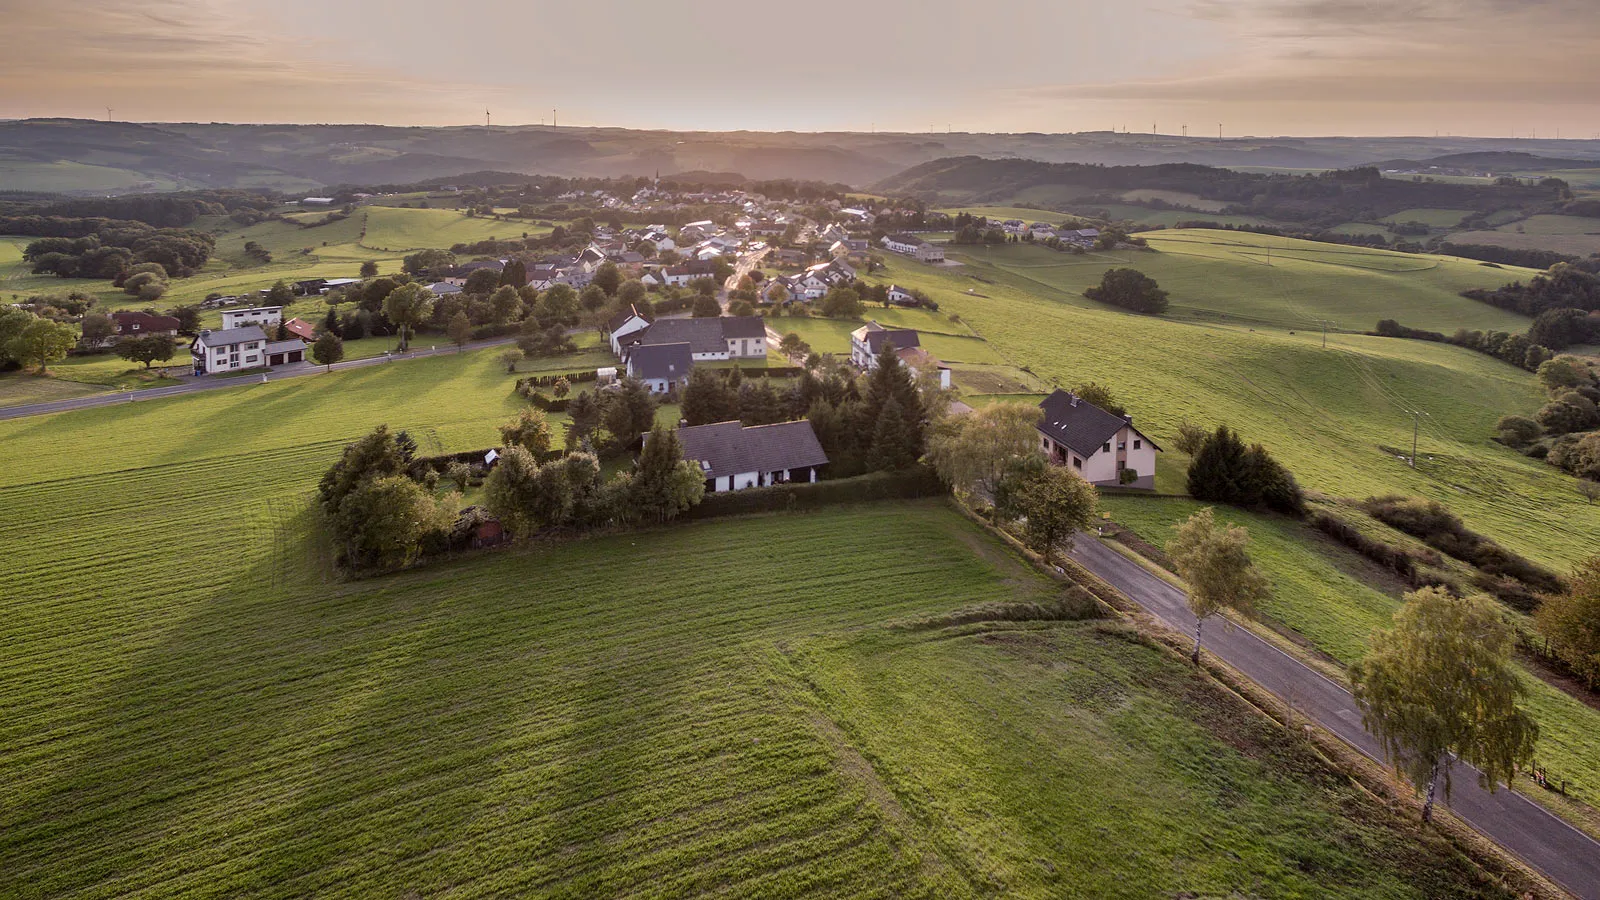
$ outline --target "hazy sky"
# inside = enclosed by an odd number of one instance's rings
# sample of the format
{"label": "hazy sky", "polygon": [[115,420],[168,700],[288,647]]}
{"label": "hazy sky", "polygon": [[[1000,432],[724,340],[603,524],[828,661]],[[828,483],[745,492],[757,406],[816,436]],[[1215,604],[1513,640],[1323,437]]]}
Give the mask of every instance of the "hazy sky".
{"label": "hazy sky", "polygon": [[1600,21],[1595,0],[1008,0],[806,0],[802,2],[451,0],[0,0],[8,40],[0,59],[0,117],[69,116],[141,121],[364,122],[391,124],[477,124],[489,107],[497,124],[538,123],[558,106],[561,123],[697,129],[1072,131],[1121,128],[1201,133],[1256,134],[1454,134],[1600,136]]}

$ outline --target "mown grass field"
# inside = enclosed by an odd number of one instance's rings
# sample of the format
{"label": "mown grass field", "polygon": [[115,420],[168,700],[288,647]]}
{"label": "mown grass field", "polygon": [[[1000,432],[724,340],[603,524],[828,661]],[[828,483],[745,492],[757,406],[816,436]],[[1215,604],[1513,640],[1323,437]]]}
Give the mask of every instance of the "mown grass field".
{"label": "mown grass field", "polygon": [[1448,229],[1459,225],[1462,219],[1469,214],[1470,210],[1437,209],[1422,208],[1405,210],[1384,218],[1383,221],[1390,223],[1402,223],[1419,222],[1437,229]]}
{"label": "mown grass field", "polygon": [[[1228,422],[1251,440],[1264,442],[1310,488],[1349,498],[1397,492],[1441,499],[1479,530],[1546,564],[1563,568],[1600,550],[1600,512],[1575,493],[1570,477],[1489,441],[1496,419],[1508,413],[1533,414],[1544,398],[1530,374],[1477,353],[1443,345],[1335,333],[1323,351],[1320,333],[1303,329],[1142,316],[1090,303],[1077,290],[1112,264],[1148,266],[1179,303],[1205,289],[1219,306],[1232,296],[1266,311],[1273,298],[1284,308],[1277,318],[1310,312],[1370,304],[1367,312],[1447,326],[1447,316],[1458,315],[1458,324],[1481,328],[1505,315],[1432,286],[1406,290],[1438,269],[1414,273],[1350,270],[1323,261],[1303,261],[1248,268],[1264,280],[1239,282],[1242,262],[1173,253],[1120,254],[1118,259],[1078,257],[1091,272],[1066,278],[1052,260],[1075,259],[1035,247],[955,251],[969,265],[940,270],[890,259],[885,277],[928,290],[944,311],[957,313],[1012,363],[1067,386],[1091,380],[1111,386],[1151,437],[1165,445],[1183,418],[1207,427]],[[1398,456],[1410,453],[1414,411],[1420,411],[1420,467],[1412,470]],[[1188,282],[1176,275],[1191,266]]]}
{"label": "mown grass field", "polygon": [[1586,256],[1600,252],[1600,219],[1554,215],[1538,215],[1514,223],[1503,225],[1493,230],[1463,232],[1451,235],[1450,240],[1460,243],[1484,244],[1517,249],[1545,249],[1580,256]]}
{"label": "mown grass field", "polygon": [[6,715],[0,723],[0,895],[14,897],[649,895],[912,896],[1232,894],[1415,897],[1472,895],[1475,882],[1463,860],[1314,764],[1306,751],[1174,659],[1100,623],[941,628],[937,616],[979,604],[1051,600],[1060,589],[937,501],[706,523],[477,556],[395,576],[350,583],[334,576],[310,523],[314,482],[344,442],[379,422],[410,430],[427,451],[483,446],[519,403],[489,352],[0,424],[0,634]]}
{"label": "mown grass field", "polygon": [[[1251,534],[1251,556],[1271,578],[1274,595],[1260,610],[1266,619],[1307,638],[1318,649],[1346,666],[1363,657],[1373,630],[1390,627],[1400,600],[1371,586],[1372,573],[1362,559],[1314,533],[1310,528],[1277,516],[1262,516],[1220,506],[1214,508],[1219,520],[1245,526]],[[1523,681],[1531,693],[1526,703],[1542,729],[1537,754],[1540,764],[1574,784],[1573,795],[1591,806],[1600,806],[1600,754],[1596,754],[1595,735],[1600,732],[1600,712],[1526,672]],[[1146,540],[1160,547],[1173,536],[1173,528],[1204,505],[1193,501],[1135,497],[1107,497],[1102,507]]]}

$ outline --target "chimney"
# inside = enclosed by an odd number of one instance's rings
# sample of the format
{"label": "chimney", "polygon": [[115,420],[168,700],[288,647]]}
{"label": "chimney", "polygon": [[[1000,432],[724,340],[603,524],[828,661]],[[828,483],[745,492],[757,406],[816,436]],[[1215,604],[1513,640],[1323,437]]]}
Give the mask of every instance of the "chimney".
{"label": "chimney", "polygon": [[1079,399],[1075,393],[1068,393],[1070,407],[1076,408],[1078,404]]}
{"label": "chimney", "polygon": [[1132,418],[1131,414],[1124,414],[1122,417],[1127,425],[1131,426],[1132,422]]}

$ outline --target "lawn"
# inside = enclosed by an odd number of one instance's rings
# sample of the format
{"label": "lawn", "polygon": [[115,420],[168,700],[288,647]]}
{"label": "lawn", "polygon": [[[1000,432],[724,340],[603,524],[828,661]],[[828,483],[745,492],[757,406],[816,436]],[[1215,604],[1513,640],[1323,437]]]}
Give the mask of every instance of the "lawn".
{"label": "lawn", "polygon": [[537,230],[529,222],[496,220],[491,218],[469,217],[455,210],[411,209],[374,206],[360,210],[366,219],[366,233],[361,242],[362,246],[388,252],[409,251],[427,248],[447,248],[458,243],[468,243],[495,238],[503,240],[520,239],[524,233],[532,233]]}
{"label": "lawn", "polygon": [[[1251,556],[1271,578],[1274,596],[1260,608],[1266,618],[1303,636],[1344,666],[1364,656],[1372,630],[1389,627],[1399,599],[1376,590],[1365,579],[1371,573],[1359,557],[1327,541],[1304,526],[1281,517],[1256,515],[1225,507],[1215,507],[1220,520],[1248,527],[1251,535]],[[1524,682],[1532,692],[1527,704],[1542,730],[1536,757],[1551,771],[1576,783],[1573,795],[1593,806],[1600,805],[1600,755],[1595,754],[1595,735],[1600,733],[1600,712],[1525,672]],[[1203,505],[1192,501],[1107,496],[1101,506],[1117,520],[1159,547],[1171,538],[1175,526]]]}
{"label": "lawn", "polygon": [[1545,249],[1580,256],[1600,253],[1600,219],[1554,215],[1537,215],[1532,217],[1488,231],[1459,232],[1450,236],[1452,242],[1467,244],[1484,244],[1517,249]]}
{"label": "lawn", "polygon": [[1474,890],[1463,861],[1314,763],[1307,752],[1176,660],[1098,624],[941,628],[935,616],[979,604],[1049,600],[1061,589],[935,500],[696,524],[488,554],[365,582],[336,578],[311,527],[315,480],[345,442],[380,422],[410,431],[428,453],[489,445],[497,425],[521,407],[493,350],[0,424],[0,554],[0,635],[7,716],[0,720],[0,895],[11,897],[650,895],[879,896],[1340,894],[1389,897],[1465,896]]}
{"label": "lawn", "polygon": [[[1573,489],[1571,478],[1489,441],[1496,419],[1508,413],[1533,414],[1544,395],[1528,372],[1452,346],[1335,333],[1324,351],[1319,333],[1135,315],[1086,301],[1072,286],[1094,282],[1109,260],[1066,256],[1039,248],[1013,247],[959,252],[969,266],[935,270],[890,259],[885,277],[927,290],[945,312],[956,312],[1012,364],[1067,385],[1094,380],[1115,390],[1145,432],[1165,446],[1183,418],[1207,427],[1226,422],[1271,448],[1308,487],[1345,498],[1401,492],[1444,500],[1473,527],[1542,562],[1562,568],[1600,550],[1600,508],[1587,505]],[[1166,252],[1122,255],[1141,266],[1168,266],[1155,277],[1173,288],[1176,302],[1202,290],[1219,305],[1232,296],[1229,285],[1241,286],[1236,304],[1250,303],[1268,317],[1273,299],[1291,309],[1315,302],[1324,309],[1370,304],[1364,316],[1383,313],[1407,321],[1439,320],[1455,311],[1473,323],[1493,322],[1506,314],[1459,298],[1426,280],[1454,269],[1448,264],[1413,273],[1347,268],[1320,261],[1284,260],[1270,268],[1237,256],[1208,257]],[[1415,410],[1420,412],[1422,466],[1414,471],[1396,457],[1410,451]],[[1073,265],[1071,259],[1096,271],[1066,278]],[[1278,278],[1282,293],[1266,292]]]}
{"label": "lawn", "polygon": [[[1004,364],[1008,361],[991,345],[970,333],[968,329],[944,316],[925,311],[870,308],[864,313],[866,318],[879,320],[888,327],[913,328],[919,331],[919,344],[942,361],[981,364]],[[799,334],[815,351],[846,356],[850,353],[850,333],[864,325],[860,320],[832,319],[813,317],[775,317],[768,319],[768,325],[782,336],[792,332]]]}
{"label": "lawn", "polygon": [[1423,208],[1405,210],[1384,218],[1384,222],[1395,224],[1419,222],[1436,229],[1448,229],[1459,225],[1462,219],[1470,214],[1470,210],[1434,209]]}

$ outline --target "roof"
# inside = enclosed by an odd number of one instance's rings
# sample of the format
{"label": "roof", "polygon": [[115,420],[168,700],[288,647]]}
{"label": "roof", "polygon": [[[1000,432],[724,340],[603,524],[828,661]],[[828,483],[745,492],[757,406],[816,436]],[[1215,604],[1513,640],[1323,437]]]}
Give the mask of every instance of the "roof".
{"label": "roof", "polygon": [[851,336],[862,341],[873,356],[877,356],[886,342],[892,341],[896,348],[902,350],[921,346],[917,331],[906,329],[886,329],[874,322],[855,331]]}
{"label": "roof", "polygon": [[306,348],[306,343],[302,340],[298,338],[292,338],[288,340],[270,342],[266,345],[265,352],[269,354],[290,352],[298,350],[303,352]]}
{"label": "roof", "polygon": [[630,353],[628,366],[630,375],[640,379],[657,379],[677,381],[687,376],[693,364],[691,346],[688,342],[678,342],[638,346]]}
{"label": "roof", "polygon": [[678,428],[684,459],[700,461],[708,479],[750,472],[768,472],[824,465],[828,460],[809,421],[799,421],[743,428],[738,421]]}
{"label": "roof", "polygon": [[[1123,428],[1132,426],[1131,417],[1118,416],[1103,410],[1069,392],[1058,389],[1039,404],[1043,415],[1037,426],[1038,430],[1055,441],[1087,457],[1098,451]],[[1154,441],[1150,441],[1152,447],[1159,448]]]}
{"label": "roof", "polygon": [[266,336],[264,332],[259,326],[252,325],[237,328],[203,332],[196,340],[197,344],[212,348],[254,341],[266,342]]}
{"label": "roof", "polygon": [[462,286],[446,282],[438,282],[426,285],[426,289],[436,296],[463,292]]}
{"label": "roof", "polygon": [[155,332],[176,331],[181,326],[179,320],[171,316],[154,315],[140,311],[120,311],[110,314],[118,332]]}
{"label": "roof", "polygon": [[921,245],[927,242],[922,238],[915,235],[903,233],[893,233],[885,236],[884,240],[895,243],[913,245]]}
{"label": "roof", "polygon": [[640,313],[635,305],[631,304],[625,309],[620,310],[610,318],[607,324],[607,331],[614,332],[633,318],[639,318],[648,322],[647,317]]}
{"label": "roof", "polygon": [[316,335],[316,326],[295,316],[284,323],[285,330],[305,340],[313,340]]}
{"label": "roof", "polygon": [[761,337],[765,335],[765,321],[756,316],[738,317],[708,317],[661,319],[638,333],[638,343],[642,346],[687,342],[695,353],[727,353],[726,341],[731,338]]}

